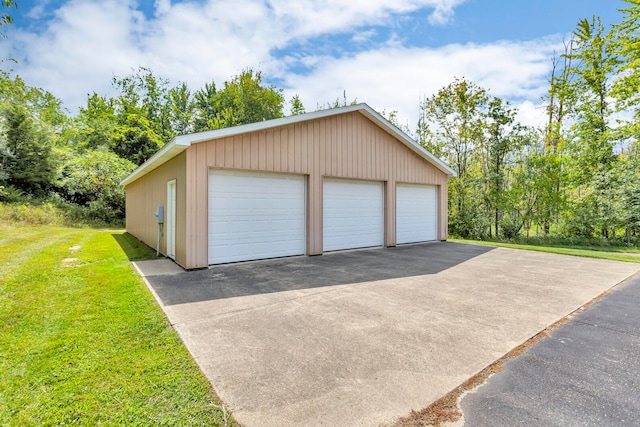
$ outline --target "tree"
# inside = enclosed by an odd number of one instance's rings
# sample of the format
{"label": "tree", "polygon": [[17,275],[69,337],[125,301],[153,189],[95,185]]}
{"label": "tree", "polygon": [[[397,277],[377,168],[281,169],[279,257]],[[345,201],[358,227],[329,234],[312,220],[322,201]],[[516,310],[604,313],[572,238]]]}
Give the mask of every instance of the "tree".
{"label": "tree", "polygon": [[478,147],[483,143],[485,136],[485,113],[489,99],[485,90],[464,79],[454,79],[454,82],[441,89],[434,95],[421,102],[417,134],[420,144],[437,156],[443,158],[456,171],[457,177],[450,180],[449,189],[450,231],[455,235],[468,236],[476,235],[484,228],[478,209],[481,202],[474,198],[478,193],[472,190],[480,173],[476,159]]}
{"label": "tree", "polygon": [[191,92],[185,83],[181,83],[168,91],[168,108],[171,128],[173,133],[180,135],[191,133],[193,130],[193,119],[195,106],[192,100]]}
{"label": "tree", "polygon": [[[515,150],[514,146],[517,141],[515,133],[511,128],[515,119],[515,110],[510,108],[508,102],[504,102],[499,98],[491,98],[488,103],[487,120],[487,134],[484,146],[485,163],[483,177],[486,184],[485,197],[487,208],[492,211],[494,223],[495,236],[498,237],[500,225],[504,211],[507,207],[505,194],[507,189],[507,160]],[[491,232],[489,227],[489,236]]]}
{"label": "tree", "polygon": [[204,87],[195,92],[194,97],[194,131],[199,132],[213,129],[213,125],[217,112],[215,105],[217,92],[215,82],[206,83]]}
{"label": "tree", "polygon": [[150,69],[141,66],[133,74],[123,77],[114,77],[113,84],[120,92],[119,96],[115,99],[116,110],[121,125],[132,115],[143,117],[148,121],[149,127],[162,141],[161,146],[168,142],[176,135],[171,126],[169,109],[166,102],[169,97],[169,83],[167,79],[156,77]]}
{"label": "tree", "polygon": [[566,140],[565,123],[566,119],[573,112],[572,107],[575,102],[575,93],[570,83],[574,75],[574,70],[572,66],[574,38],[564,45],[564,53],[559,57],[554,57],[552,61],[552,70],[549,82],[547,113],[548,117],[547,124],[544,130],[544,146],[542,150],[533,153],[539,174],[537,179],[541,183],[538,187],[541,191],[537,193],[538,221],[542,223],[543,231],[545,235],[549,234],[553,220],[558,217],[563,205],[561,196],[564,183],[563,156]]}
{"label": "tree", "polygon": [[132,162],[137,165],[141,165],[163,146],[163,142],[151,127],[151,123],[145,117],[135,114],[128,114],[122,123],[115,128],[111,150],[119,156]]}
{"label": "tree", "polygon": [[108,151],[96,150],[88,150],[78,156],[74,155],[68,158],[62,170],[62,176],[59,185],[63,197],[72,203],[89,208],[92,214],[106,222],[111,222],[115,220],[124,218],[125,198],[124,188],[119,183],[135,169],[136,165]]}
{"label": "tree", "polygon": [[601,230],[603,236],[609,236],[610,225],[614,222],[611,200],[612,196],[611,189],[615,182],[615,176],[611,173],[617,158],[614,153],[614,135],[610,127],[612,110],[609,104],[612,74],[617,60],[611,49],[611,33],[606,32],[599,18],[593,17],[590,21],[586,19],[579,21],[575,34],[575,48],[571,54],[575,79],[570,83],[576,95],[574,108],[576,121],[572,128],[573,140],[569,146],[572,151],[573,163],[573,176],[575,183],[579,188],[579,205],[584,213],[579,216]]}
{"label": "tree", "polygon": [[0,106],[5,107],[17,104],[23,104],[29,111],[34,120],[47,124],[55,132],[59,132],[65,129],[68,124],[68,119],[66,113],[62,107],[62,102],[49,92],[39,88],[28,86],[19,76],[11,77],[9,73],[0,70]]}
{"label": "tree", "polygon": [[408,125],[399,123],[397,114],[398,114],[397,110],[392,110],[388,112],[385,110],[381,110],[380,115],[382,116],[393,125],[400,130],[409,136],[412,136],[411,130],[410,130]]}
{"label": "tree", "polygon": [[630,109],[634,111],[634,122],[640,122],[640,92],[638,88],[640,84],[640,51],[638,47],[640,43],[640,0],[624,0],[628,5],[628,7],[620,9],[623,14],[622,22],[613,26],[612,33],[612,51],[620,61],[617,65],[617,72],[618,76],[612,88],[612,94],[617,100],[619,110]]}
{"label": "tree", "polygon": [[343,93],[342,101],[338,96],[333,102],[327,102],[324,104],[317,103],[316,111],[320,111],[320,110],[337,108],[344,107],[351,105],[356,105],[358,102],[356,98],[349,102],[347,100],[346,89]]}
{"label": "tree", "polygon": [[291,98],[290,103],[290,112],[292,116],[298,115],[306,113],[305,107],[304,106],[298,95],[296,94]]}
{"label": "tree", "polygon": [[283,117],[283,111],[284,97],[281,90],[272,85],[264,85],[261,72],[255,72],[251,69],[247,69],[229,81],[224,83],[224,89],[215,93],[214,101],[215,117],[211,124],[213,129],[242,125]]}
{"label": "tree", "polygon": [[7,183],[29,194],[41,195],[51,189],[58,175],[58,158],[53,148],[54,142],[53,136],[47,128],[31,117],[27,108],[24,104],[15,104],[8,107],[3,111],[5,140],[5,149],[11,154],[3,159],[6,165],[5,170],[8,176]]}
{"label": "tree", "polygon": [[74,120],[73,130],[67,133],[67,138],[74,142],[76,149],[81,150],[86,148],[91,149],[111,149],[112,143],[118,123],[115,111],[114,100],[110,98],[103,97],[94,93],[88,97],[86,107],[81,107],[78,115]]}
{"label": "tree", "polygon": [[[0,13],[0,27],[13,23],[13,18],[6,12]],[[9,10],[13,7],[17,8],[18,4],[13,0],[0,0],[0,8]],[[0,33],[3,39],[7,37],[5,33]]]}

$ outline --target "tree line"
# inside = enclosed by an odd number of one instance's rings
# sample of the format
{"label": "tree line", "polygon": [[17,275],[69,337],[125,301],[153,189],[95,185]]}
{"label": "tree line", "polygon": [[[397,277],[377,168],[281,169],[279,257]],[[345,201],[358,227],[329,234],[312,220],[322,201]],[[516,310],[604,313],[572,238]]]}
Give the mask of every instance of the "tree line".
{"label": "tree line", "polygon": [[[12,77],[8,72],[0,72],[0,201],[9,202],[34,201],[49,201],[76,211],[88,218],[98,218],[108,223],[124,218],[124,191],[119,182],[177,135],[234,126],[283,117],[285,101],[282,90],[264,83],[261,73],[248,68],[218,88],[213,81],[192,92],[184,82],[171,87],[168,80],[155,76],[151,70],[141,67],[126,77],[114,77],[112,83],[117,92],[116,96],[108,97],[92,93],[75,116],[69,115],[58,98],[45,90],[29,86],[18,76]],[[304,107],[297,96],[290,100],[292,114],[304,113]]]}
{"label": "tree line", "polygon": [[[420,102],[420,117],[415,131],[398,124],[395,112],[381,113],[434,154],[447,162],[458,174],[449,182],[449,226],[451,235],[483,239],[538,235],[551,235],[632,239],[640,234],[640,172],[638,160],[640,125],[640,27],[640,0],[625,0],[621,22],[606,29],[597,17],[581,20],[562,51],[553,59],[545,105],[546,124],[538,129],[518,123],[516,107],[463,77],[457,79]],[[59,99],[47,91],[27,85],[20,77],[0,71],[0,203],[46,200],[77,209],[86,216],[112,222],[124,218],[124,191],[119,182],[176,135],[240,125],[284,116],[285,100],[282,89],[265,83],[261,73],[248,68],[218,87],[213,81],[193,92],[184,82],[173,85],[143,66],[127,76],[112,78],[116,94],[113,98],[91,93],[77,114],[71,116]],[[305,107],[296,95],[288,103],[291,114],[305,113]],[[317,109],[348,105],[346,92],[343,100],[317,105]]]}
{"label": "tree line", "polygon": [[561,53],[552,59],[552,70],[545,102],[546,125],[539,128],[524,126],[516,121],[517,110],[507,102],[490,94],[487,90],[463,78],[458,79],[421,102],[419,122],[414,137],[428,150],[449,163],[458,175],[449,183],[449,227],[452,235],[475,238],[513,238],[520,235],[551,235],[632,239],[640,235],[640,172],[638,160],[640,125],[640,1],[626,0],[621,22],[606,29],[598,17],[581,20]]}

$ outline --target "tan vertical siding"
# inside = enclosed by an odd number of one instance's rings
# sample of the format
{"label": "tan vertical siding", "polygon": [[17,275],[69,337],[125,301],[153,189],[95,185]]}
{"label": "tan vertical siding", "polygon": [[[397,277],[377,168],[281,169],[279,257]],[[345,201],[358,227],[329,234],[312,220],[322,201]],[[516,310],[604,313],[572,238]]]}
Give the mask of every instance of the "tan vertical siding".
{"label": "tan vertical siding", "polygon": [[[187,199],[185,174],[186,168],[186,155],[182,153],[165,164],[126,186],[126,230],[131,234],[151,247],[155,249],[157,245],[158,226],[154,214],[156,207],[163,206],[166,210],[167,202],[167,182],[176,179],[176,262],[184,266],[186,262],[187,247],[186,220],[184,208]],[[164,226],[161,238],[160,252],[166,255],[166,226]]]}
{"label": "tan vertical siding", "polygon": [[385,246],[396,245],[395,230],[395,187],[397,182],[435,185],[438,189],[438,238],[444,241],[447,237],[447,176],[358,112],[345,114],[194,144],[176,158],[127,186],[127,230],[151,246],[155,245],[155,220],[149,206],[166,205],[166,181],[176,178],[177,182],[177,212],[176,261],[187,268],[205,267],[208,262],[207,248],[208,198],[208,176],[210,168],[234,168],[246,170],[295,173],[307,176],[307,254],[322,254],[322,185],[324,176],[340,177],[385,182]]}

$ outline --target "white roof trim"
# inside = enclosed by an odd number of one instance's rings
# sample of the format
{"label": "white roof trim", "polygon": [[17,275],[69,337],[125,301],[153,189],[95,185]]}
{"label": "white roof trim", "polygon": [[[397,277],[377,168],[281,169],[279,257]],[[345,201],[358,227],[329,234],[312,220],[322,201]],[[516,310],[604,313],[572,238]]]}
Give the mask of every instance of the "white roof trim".
{"label": "white roof trim", "polygon": [[206,141],[288,125],[352,112],[359,112],[371,120],[384,130],[401,141],[412,150],[450,177],[456,176],[456,172],[444,162],[426,150],[410,137],[396,127],[366,104],[362,103],[343,107],[321,110],[314,112],[232,127],[178,136],[168,143],[121,182],[122,185],[126,185],[145,175],[180,154],[193,144]]}

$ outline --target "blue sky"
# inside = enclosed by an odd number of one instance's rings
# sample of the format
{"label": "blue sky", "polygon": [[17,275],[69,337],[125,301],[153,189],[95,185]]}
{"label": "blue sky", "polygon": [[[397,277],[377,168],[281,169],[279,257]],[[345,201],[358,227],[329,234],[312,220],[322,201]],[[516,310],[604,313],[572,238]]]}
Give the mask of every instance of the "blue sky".
{"label": "blue sky", "polygon": [[19,9],[10,11],[16,23],[4,28],[9,38],[0,42],[0,56],[15,58],[19,63],[4,62],[3,66],[22,76],[28,84],[45,88],[61,99],[72,113],[84,102],[89,92],[111,95],[110,78],[127,74],[139,66],[149,67],[157,74],[174,82],[186,81],[193,90],[212,80],[219,84],[248,67],[261,70],[266,79],[284,89],[287,99],[298,93],[309,111],[346,93],[348,98],[368,103],[378,110],[397,110],[401,121],[413,128],[416,123],[419,99],[434,93],[457,77],[466,77],[497,95],[509,100],[520,109],[520,120],[532,124],[540,123],[542,115],[541,98],[544,94],[553,54],[558,53],[579,19],[598,15],[606,25],[619,22],[622,16],[616,9],[626,4],[621,0],[492,0],[300,0],[201,0],[197,1],[143,0],[65,0],[35,1],[18,0]]}

